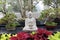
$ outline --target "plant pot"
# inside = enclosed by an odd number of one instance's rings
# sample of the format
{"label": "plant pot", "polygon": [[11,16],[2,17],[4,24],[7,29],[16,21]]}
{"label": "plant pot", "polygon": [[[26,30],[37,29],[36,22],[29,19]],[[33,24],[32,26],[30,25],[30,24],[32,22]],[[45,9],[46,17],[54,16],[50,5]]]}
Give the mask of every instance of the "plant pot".
{"label": "plant pot", "polygon": [[15,30],[17,28],[13,27],[9,27],[5,29],[9,30]]}
{"label": "plant pot", "polygon": [[57,26],[51,26],[45,25],[46,28],[51,29],[53,29]]}

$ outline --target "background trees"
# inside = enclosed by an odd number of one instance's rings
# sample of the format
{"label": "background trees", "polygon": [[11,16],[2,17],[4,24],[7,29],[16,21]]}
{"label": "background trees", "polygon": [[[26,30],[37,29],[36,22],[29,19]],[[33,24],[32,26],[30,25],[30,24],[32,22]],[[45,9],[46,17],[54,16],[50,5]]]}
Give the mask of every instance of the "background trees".
{"label": "background trees", "polygon": [[57,16],[59,15],[59,11],[58,11],[60,8],[60,0],[44,0],[44,4],[48,6],[48,7],[52,7],[54,9]]}

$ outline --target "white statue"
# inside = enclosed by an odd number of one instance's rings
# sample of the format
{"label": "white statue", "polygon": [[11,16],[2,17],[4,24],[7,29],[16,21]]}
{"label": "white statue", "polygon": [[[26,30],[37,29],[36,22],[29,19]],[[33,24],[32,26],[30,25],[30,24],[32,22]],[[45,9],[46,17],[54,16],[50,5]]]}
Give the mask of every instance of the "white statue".
{"label": "white statue", "polygon": [[33,16],[31,11],[27,13],[29,14],[28,15],[26,19],[25,20],[25,28],[24,26],[23,31],[36,31],[37,29],[36,22],[35,18],[31,17]]}

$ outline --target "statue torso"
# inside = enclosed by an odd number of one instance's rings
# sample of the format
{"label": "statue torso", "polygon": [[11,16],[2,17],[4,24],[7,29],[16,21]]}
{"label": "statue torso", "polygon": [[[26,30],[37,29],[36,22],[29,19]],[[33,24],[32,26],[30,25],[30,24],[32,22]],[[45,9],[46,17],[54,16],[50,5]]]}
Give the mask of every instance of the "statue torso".
{"label": "statue torso", "polygon": [[27,26],[31,25],[32,26],[36,25],[36,21],[35,18],[26,18],[25,23],[26,21],[25,25]]}

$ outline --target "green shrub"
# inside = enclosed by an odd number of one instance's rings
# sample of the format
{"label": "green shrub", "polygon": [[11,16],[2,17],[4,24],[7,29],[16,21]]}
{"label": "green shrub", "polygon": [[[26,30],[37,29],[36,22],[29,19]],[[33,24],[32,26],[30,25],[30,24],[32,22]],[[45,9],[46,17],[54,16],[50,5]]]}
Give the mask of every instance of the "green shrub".
{"label": "green shrub", "polygon": [[48,26],[56,26],[58,24],[54,22],[46,22],[45,24]]}
{"label": "green shrub", "polygon": [[56,32],[58,33],[54,33],[54,35],[51,35],[47,38],[50,40],[60,40],[60,32]]}

